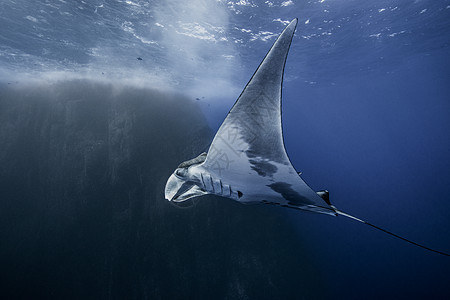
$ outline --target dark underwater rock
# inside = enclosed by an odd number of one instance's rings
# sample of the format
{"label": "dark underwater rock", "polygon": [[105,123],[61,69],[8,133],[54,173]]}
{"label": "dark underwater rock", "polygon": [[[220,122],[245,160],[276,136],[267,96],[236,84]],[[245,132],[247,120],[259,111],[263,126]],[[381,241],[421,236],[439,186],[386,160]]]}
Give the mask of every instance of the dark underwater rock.
{"label": "dark underwater rock", "polygon": [[213,135],[195,102],[181,96],[145,89],[121,87],[81,80],[62,82],[56,84],[22,87],[0,86],[0,282],[3,298],[104,299],[267,299],[297,297],[320,298],[320,289],[311,278],[318,275],[308,263],[308,258],[296,235],[279,210],[260,206],[245,206],[222,198],[204,197],[194,208],[178,209],[164,199],[164,186],[168,177],[178,164],[206,150]]}

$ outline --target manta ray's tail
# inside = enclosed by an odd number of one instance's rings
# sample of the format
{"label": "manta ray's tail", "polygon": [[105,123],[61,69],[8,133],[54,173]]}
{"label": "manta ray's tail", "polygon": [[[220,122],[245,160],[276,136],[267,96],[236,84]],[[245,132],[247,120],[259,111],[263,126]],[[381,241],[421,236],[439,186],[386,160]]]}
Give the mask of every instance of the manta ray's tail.
{"label": "manta ray's tail", "polygon": [[390,235],[410,243],[414,245],[422,248],[442,255],[449,256],[450,256],[450,254],[433,249],[430,248],[412,241],[393,233],[377,226],[365,221],[353,216],[343,212],[333,207],[333,208],[338,215],[341,215],[360,222],[370,226],[376,229],[386,233]]}

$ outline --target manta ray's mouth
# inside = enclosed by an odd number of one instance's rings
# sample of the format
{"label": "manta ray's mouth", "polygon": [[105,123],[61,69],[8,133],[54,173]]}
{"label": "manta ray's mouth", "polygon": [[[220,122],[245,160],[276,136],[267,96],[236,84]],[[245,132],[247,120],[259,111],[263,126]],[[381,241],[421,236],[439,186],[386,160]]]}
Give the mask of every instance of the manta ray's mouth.
{"label": "manta ray's mouth", "polygon": [[205,194],[205,191],[201,189],[198,185],[193,182],[189,180],[186,180],[176,175],[172,174],[169,179],[166,185],[165,192],[165,197],[168,201],[175,202],[182,202],[194,197],[200,196]]}
{"label": "manta ray's mouth", "polygon": [[184,181],[173,174],[172,174],[166,184],[165,191],[165,197],[168,201],[172,201],[180,196],[180,189],[183,185]]}
{"label": "manta ray's mouth", "polygon": [[170,200],[176,202],[176,200],[180,200],[178,199],[182,198],[183,194],[187,192],[191,187],[192,189],[192,185],[188,183],[184,183],[179,189],[177,193],[176,192],[175,196]]}

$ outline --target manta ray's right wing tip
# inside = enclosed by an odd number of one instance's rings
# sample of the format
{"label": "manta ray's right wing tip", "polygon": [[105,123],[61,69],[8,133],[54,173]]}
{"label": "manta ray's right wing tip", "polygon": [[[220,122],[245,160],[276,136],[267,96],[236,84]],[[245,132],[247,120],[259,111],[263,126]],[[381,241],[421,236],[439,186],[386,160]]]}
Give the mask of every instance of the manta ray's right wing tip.
{"label": "manta ray's right wing tip", "polygon": [[298,23],[298,18],[294,18],[285,28],[285,30],[291,30],[292,32],[295,31],[296,28]]}

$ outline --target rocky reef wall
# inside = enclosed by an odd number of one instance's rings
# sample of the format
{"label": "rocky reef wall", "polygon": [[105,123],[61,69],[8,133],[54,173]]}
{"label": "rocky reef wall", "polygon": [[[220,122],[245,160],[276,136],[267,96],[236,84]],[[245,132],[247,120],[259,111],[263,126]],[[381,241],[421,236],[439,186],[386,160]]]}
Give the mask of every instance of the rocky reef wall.
{"label": "rocky reef wall", "polygon": [[75,80],[22,87],[0,86],[0,282],[4,299],[225,299],[261,299],[288,298],[301,295],[320,298],[320,287],[313,285],[319,275],[309,263],[305,249],[279,209],[257,206],[245,206],[222,198],[204,197],[193,207],[182,209],[174,207],[164,199],[164,185],[169,175],[179,163],[206,150],[213,135],[195,102],[178,95],[143,88],[121,87],[83,80]]}

